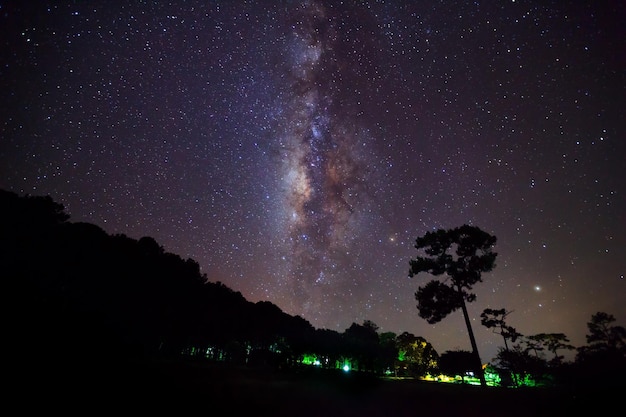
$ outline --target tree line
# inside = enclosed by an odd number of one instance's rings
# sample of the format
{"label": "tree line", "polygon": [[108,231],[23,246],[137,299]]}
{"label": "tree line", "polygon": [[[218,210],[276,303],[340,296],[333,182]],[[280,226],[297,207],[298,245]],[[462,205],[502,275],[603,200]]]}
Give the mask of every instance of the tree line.
{"label": "tree line", "polygon": [[[7,311],[4,342],[12,357],[37,369],[89,363],[93,367],[127,360],[156,358],[205,360],[239,366],[256,366],[276,368],[296,368],[310,365],[333,369],[346,367],[370,374],[419,377],[441,373],[453,374],[482,370],[472,352],[445,352],[441,355],[422,337],[408,333],[380,332],[376,324],[368,320],[361,324],[353,323],[343,332],[315,328],[304,318],[287,314],[270,301],[249,302],[240,293],[219,282],[213,282],[201,271],[197,262],[168,252],[151,237],[134,239],[122,234],[110,235],[94,224],[70,221],[63,206],[48,196],[22,196],[0,189],[0,269],[5,287]],[[569,346],[564,335],[539,335],[525,338],[506,323],[507,310],[485,310],[482,324],[501,334],[505,345],[492,365],[504,378],[516,382],[530,375],[537,380],[549,372],[574,373],[574,366],[566,368],[556,352]],[[600,372],[624,366],[624,327],[613,325],[614,317],[600,312],[591,321],[587,346],[579,348],[575,371],[592,377],[605,374]],[[458,298],[449,300],[442,311],[432,301],[435,294],[456,294],[436,283],[417,291],[416,296],[425,308],[419,316],[440,319],[461,306]],[[480,282],[480,271],[490,270],[494,260],[481,261],[463,244],[489,246],[494,242],[481,234],[478,240],[466,239],[457,248],[469,256],[462,263],[475,271],[461,275],[472,283]],[[422,260],[411,263],[414,273],[423,267],[442,274],[447,271]],[[546,361],[541,354],[546,350],[556,355]],[[457,260],[454,268],[446,269],[459,274],[461,262]],[[475,300],[468,291],[464,292],[467,301]],[[474,231],[463,227],[465,233]]]}

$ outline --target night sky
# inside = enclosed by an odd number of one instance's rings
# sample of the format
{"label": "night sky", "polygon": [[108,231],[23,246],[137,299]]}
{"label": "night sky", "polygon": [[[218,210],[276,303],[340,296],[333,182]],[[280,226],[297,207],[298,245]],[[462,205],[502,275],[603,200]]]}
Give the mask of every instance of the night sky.
{"label": "night sky", "polygon": [[220,281],[250,301],[269,300],[289,314],[302,316],[316,327],[343,331],[354,322],[373,321],[383,331],[410,332],[431,342],[438,352],[471,348],[460,310],[433,326],[418,316],[414,294],[431,276],[408,277],[409,260],[416,256],[415,239],[430,230],[472,224],[498,237],[496,266],[475,288],[478,300],[468,305],[483,362],[492,359],[503,340],[480,325],[479,315],[485,307],[512,310],[506,321],[524,335],[564,332],[574,346],[584,345],[591,315],[601,310],[615,316],[619,325],[626,323],[626,119],[626,2],[617,1],[82,1],[0,1],[0,187],[23,195],[48,195],[64,205],[73,222],[92,222],[111,234],[154,237],[167,251],[196,260],[210,281]]}

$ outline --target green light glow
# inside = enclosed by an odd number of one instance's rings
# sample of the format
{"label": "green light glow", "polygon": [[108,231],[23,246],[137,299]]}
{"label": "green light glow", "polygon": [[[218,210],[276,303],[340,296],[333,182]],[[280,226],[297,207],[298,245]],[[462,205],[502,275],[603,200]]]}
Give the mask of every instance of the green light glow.
{"label": "green light glow", "polygon": [[316,358],[315,357],[315,356],[307,354],[304,354],[302,358],[301,363],[307,365],[312,365]]}

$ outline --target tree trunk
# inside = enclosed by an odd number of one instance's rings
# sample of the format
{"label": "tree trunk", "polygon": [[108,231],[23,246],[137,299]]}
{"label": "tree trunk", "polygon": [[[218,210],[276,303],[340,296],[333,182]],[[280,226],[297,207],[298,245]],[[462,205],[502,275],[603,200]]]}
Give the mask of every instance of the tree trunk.
{"label": "tree trunk", "polygon": [[473,354],[474,354],[479,378],[482,387],[486,387],[486,382],[483,369],[482,364],[473,332],[470,321],[465,302],[465,300],[461,297],[461,305],[465,321],[470,339]]}

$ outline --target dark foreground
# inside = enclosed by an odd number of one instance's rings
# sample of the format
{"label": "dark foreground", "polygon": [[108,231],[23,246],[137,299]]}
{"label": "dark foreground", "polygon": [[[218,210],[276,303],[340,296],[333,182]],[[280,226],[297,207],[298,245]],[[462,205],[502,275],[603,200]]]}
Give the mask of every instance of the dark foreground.
{"label": "dark foreground", "polygon": [[444,384],[410,380],[391,380],[353,373],[333,372],[311,369],[294,372],[280,372],[267,370],[233,369],[194,363],[157,363],[119,367],[113,366],[94,368],[86,364],[77,369],[60,366],[48,369],[30,370],[10,381],[9,402],[15,401],[20,415],[48,412],[62,412],[66,415],[94,415],[135,413],[164,415],[243,416],[337,417],[344,416],[388,416],[393,417],[437,415],[442,416],[496,416],[507,417],[598,415],[605,412],[624,410],[615,387],[544,389],[530,389],[518,390]]}

